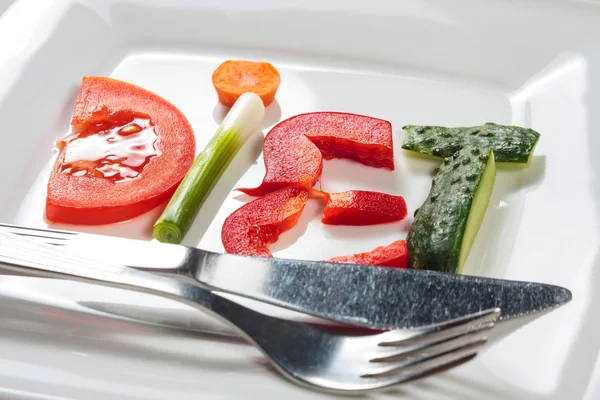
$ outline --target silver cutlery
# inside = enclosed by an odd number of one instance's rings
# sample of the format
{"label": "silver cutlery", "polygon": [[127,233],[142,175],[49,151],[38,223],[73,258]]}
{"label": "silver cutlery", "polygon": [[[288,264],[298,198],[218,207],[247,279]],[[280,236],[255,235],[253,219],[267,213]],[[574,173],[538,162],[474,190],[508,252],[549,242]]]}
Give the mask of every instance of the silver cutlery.
{"label": "silver cutlery", "polygon": [[56,247],[0,231],[0,266],[6,270],[47,277],[68,279],[127,289],[166,297],[207,312],[227,323],[248,341],[260,349],[279,371],[292,381],[312,388],[330,392],[362,392],[378,389],[421,378],[444,371],[472,359],[487,340],[487,335],[500,315],[500,309],[484,311],[442,323],[414,329],[389,331],[376,333],[348,334],[272,317],[256,312],[216,294],[195,284],[118,265],[104,263],[67,253]]}
{"label": "silver cutlery", "polygon": [[[333,319],[349,324],[382,329],[415,327],[443,322],[485,309],[502,308],[502,321],[529,315],[537,315],[569,302],[572,296],[570,291],[562,287],[539,283],[494,279],[436,272],[294,260],[258,258],[216,253],[190,247],[97,235],[46,229],[35,229],[0,223],[0,232],[8,232],[58,246],[71,253],[92,257],[96,260],[123,265],[168,276],[187,283],[256,300],[320,318]],[[119,310],[119,305],[110,304],[110,312],[144,320],[148,317],[144,310]],[[166,317],[167,324],[173,321]]]}

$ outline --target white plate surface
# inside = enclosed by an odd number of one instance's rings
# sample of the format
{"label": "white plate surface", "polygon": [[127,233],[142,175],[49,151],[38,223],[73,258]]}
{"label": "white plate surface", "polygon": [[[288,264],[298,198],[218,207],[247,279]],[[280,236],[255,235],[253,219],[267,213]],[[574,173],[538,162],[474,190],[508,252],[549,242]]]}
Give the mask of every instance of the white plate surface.
{"label": "white plate surface", "polygon": [[[529,169],[499,169],[491,204],[465,270],[469,274],[561,284],[574,292],[573,302],[518,331],[465,366],[439,377],[369,397],[424,399],[594,399],[600,397],[600,370],[593,374],[600,346],[600,319],[592,309],[600,305],[599,214],[600,132],[600,4],[556,1],[368,1],[278,1],[274,0],[154,1],[54,1],[20,0],[0,18],[0,120],[1,176],[0,220],[33,226],[47,226],[43,218],[44,198],[53,141],[65,132],[82,75],[108,75],[146,87],[177,105],[194,127],[199,151],[208,141],[226,112],[218,103],[210,81],[211,72],[223,59],[234,58],[269,60],[281,71],[282,83],[275,103],[268,108],[263,131],[282,119],[304,112],[323,110],[354,112],[390,120],[394,129],[396,171],[392,173],[343,160],[326,161],[322,181],[325,190],[371,189],[405,196],[411,213],[426,197],[435,163],[408,157],[399,150],[403,124],[475,125],[489,121],[533,127],[543,134]],[[153,297],[65,282],[19,278],[1,278],[0,392],[4,398],[151,399],[226,398],[326,398],[293,386],[276,375],[253,348],[83,313],[77,301],[105,301],[161,307],[179,307]],[[409,221],[372,227],[326,227],[319,223],[320,206],[311,200],[297,226],[272,247],[276,256],[318,259],[364,251],[405,236]],[[231,192],[231,188],[257,186],[264,172],[258,136],[243,149],[206,203],[185,243],[221,252],[220,228],[225,217],[249,199]],[[146,239],[157,210],[128,223],[99,228],[57,227]]]}

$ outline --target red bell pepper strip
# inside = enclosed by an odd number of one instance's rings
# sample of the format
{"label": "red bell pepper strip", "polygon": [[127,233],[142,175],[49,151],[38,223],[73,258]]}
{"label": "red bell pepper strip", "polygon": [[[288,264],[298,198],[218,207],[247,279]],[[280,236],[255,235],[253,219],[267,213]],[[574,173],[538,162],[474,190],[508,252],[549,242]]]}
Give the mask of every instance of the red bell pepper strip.
{"label": "red bell pepper strip", "polygon": [[295,126],[294,130],[302,133],[318,147],[325,159],[342,158],[352,159],[368,166],[394,170],[392,128],[390,122],[380,119],[362,115],[337,112],[314,112],[295,116],[287,121]]}
{"label": "red bell pepper strip", "polygon": [[353,190],[348,192],[332,193],[326,199],[325,207],[321,221],[325,224],[336,225],[351,225],[355,226],[368,225],[372,225],[402,220],[407,216],[407,208],[406,203],[403,197],[399,196],[376,192],[368,191]]}
{"label": "red bell pepper strip", "polygon": [[406,268],[407,264],[408,252],[405,240],[398,240],[386,246],[381,246],[376,248],[372,251],[345,256],[335,257],[327,261],[331,262],[357,264],[365,265],[380,266],[399,268]]}
{"label": "red bell pepper strip", "polygon": [[293,124],[289,124],[288,120],[284,120],[271,129],[265,138],[263,145],[263,155],[266,172],[261,185],[255,188],[242,188],[236,189],[251,196],[262,196],[275,190],[294,185],[299,185],[308,190],[313,187],[321,176],[323,158],[318,148],[299,132]]}
{"label": "red bell pepper strip", "polygon": [[273,257],[267,246],[276,242],[280,234],[292,228],[297,222],[308,200],[309,192],[303,186],[291,186],[270,193],[254,200],[244,205],[232,213],[225,221],[222,228],[222,242],[226,252],[237,254],[254,256]]}
{"label": "red bell pepper strip", "polygon": [[272,191],[291,185],[301,185],[309,190],[319,180],[322,170],[322,159],[347,158],[355,160],[369,166],[394,169],[392,133],[391,124],[387,121],[362,115],[334,112],[313,112],[294,116],[279,123],[266,135],[263,147],[263,155],[266,171],[262,184],[256,188],[242,188],[238,190],[252,196],[261,196]]}

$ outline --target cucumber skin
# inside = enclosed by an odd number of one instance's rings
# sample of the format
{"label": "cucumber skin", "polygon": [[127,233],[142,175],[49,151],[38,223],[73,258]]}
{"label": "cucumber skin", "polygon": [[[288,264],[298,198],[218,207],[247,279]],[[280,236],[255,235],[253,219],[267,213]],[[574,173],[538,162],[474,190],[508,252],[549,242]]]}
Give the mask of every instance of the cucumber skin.
{"label": "cucumber skin", "polygon": [[473,199],[481,181],[488,161],[494,155],[490,149],[480,149],[468,146],[451,157],[444,160],[434,178],[430,192],[426,200],[418,210],[407,236],[408,256],[408,267],[415,269],[428,269],[451,273],[459,272],[460,251]]}
{"label": "cucumber skin", "polygon": [[531,158],[535,147],[540,137],[539,133],[531,129],[514,126],[501,125],[489,122],[481,126],[465,127],[421,126],[413,125],[404,126],[405,136],[402,145],[403,149],[441,158],[451,157],[454,153],[465,147],[489,148],[493,150],[496,162],[527,164]]}

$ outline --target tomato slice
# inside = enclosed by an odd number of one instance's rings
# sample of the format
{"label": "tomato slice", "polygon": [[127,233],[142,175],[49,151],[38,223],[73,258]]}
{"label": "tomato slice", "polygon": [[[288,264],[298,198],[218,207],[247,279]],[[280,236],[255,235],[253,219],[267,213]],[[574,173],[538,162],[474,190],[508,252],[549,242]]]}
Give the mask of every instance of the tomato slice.
{"label": "tomato slice", "polygon": [[195,156],[195,140],[192,128],[183,114],[172,104],[150,91],[129,83],[106,77],[84,77],[77,97],[71,122],[72,132],[56,144],[60,151],[58,161],[50,176],[46,202],[46,218],[51,222],[90,225],[108,224],[127,220],[147,212],[169,199],[192,164]]}

